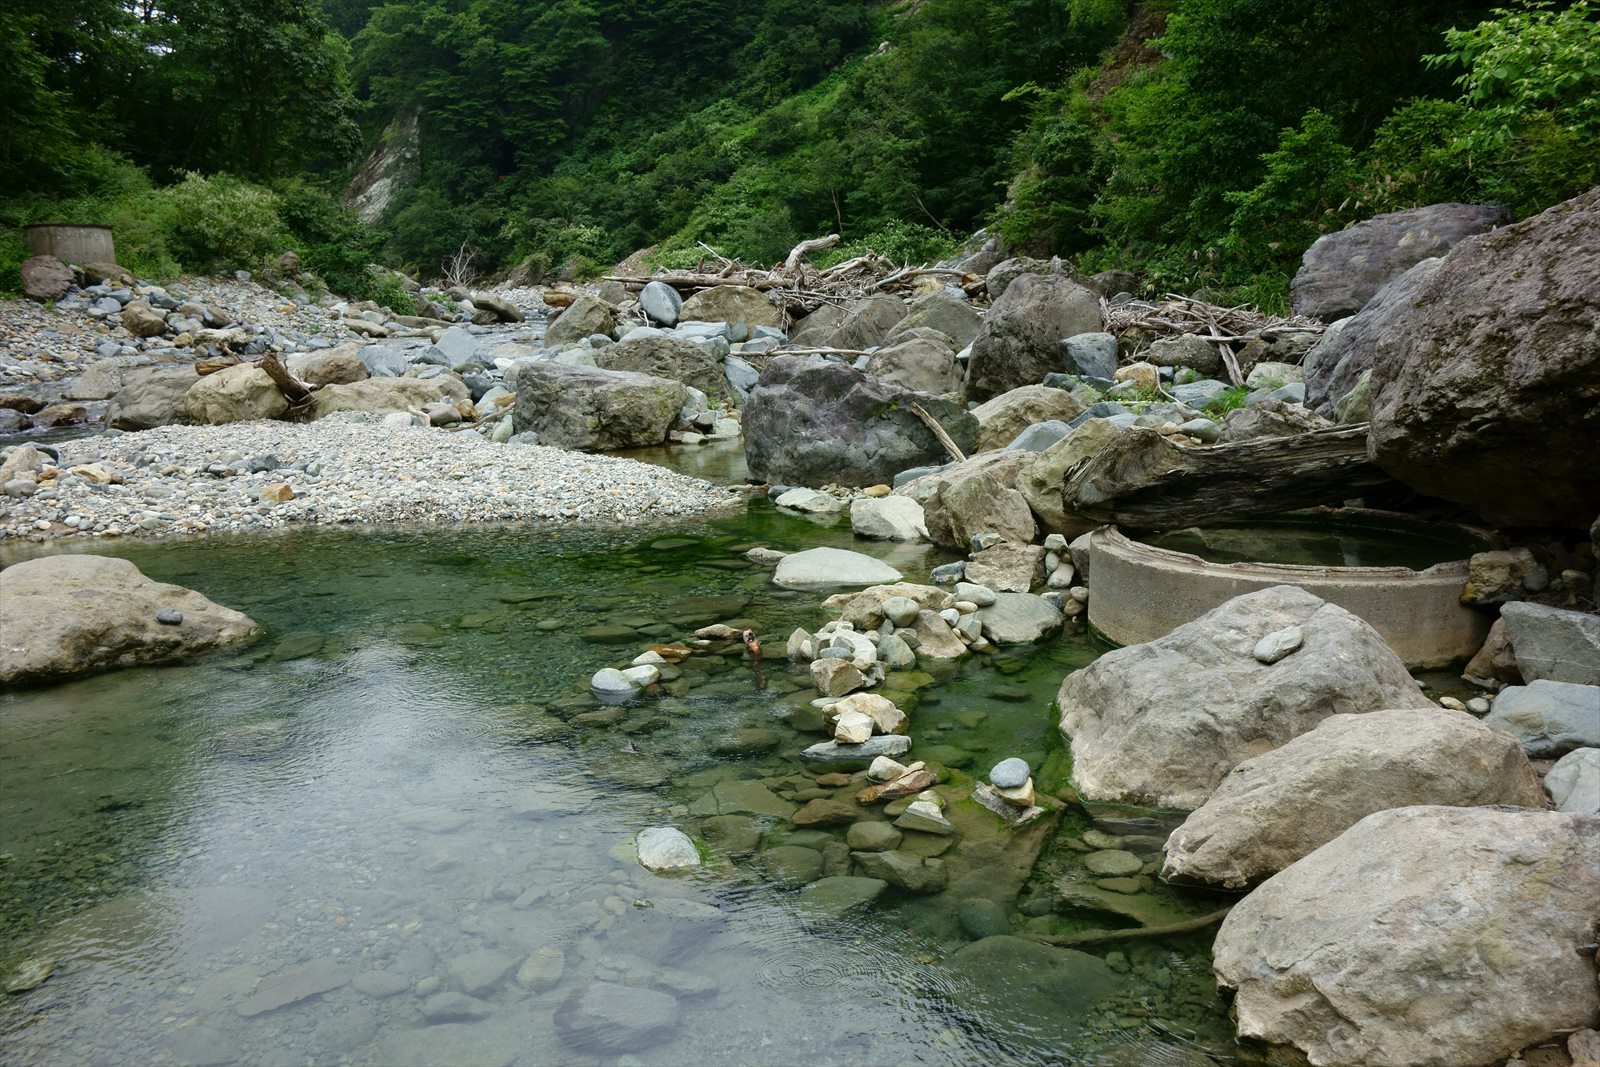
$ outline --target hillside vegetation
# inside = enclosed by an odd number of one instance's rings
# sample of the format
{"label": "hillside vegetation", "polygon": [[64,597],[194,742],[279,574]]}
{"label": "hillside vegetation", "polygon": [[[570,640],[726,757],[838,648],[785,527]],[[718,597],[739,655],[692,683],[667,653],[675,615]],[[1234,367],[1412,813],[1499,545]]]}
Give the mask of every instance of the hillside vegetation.
{"label": "hillside vegetation", "polygon": [[[114,222],[127,265],[153,273],[215,265],[244,266],[291,245],[313,269],[352,289],[370,283],[360,268],[373,257],[431,276],[466,243],[486,271],[522,264],[582,271],[654,244],[659,264],[698,259],[700,241],[750,261],[773,262],[800,239],[840,231],[839,258],[870,248],[901,260],[936,258],[977,227],[990,224],[1016,249],[1074,257],[1082,267],[1139,269],[1152,289],[1210,285],[1275,304],[1302,249],[1320,233],[1382,211],[1442,200],[1501,201],[1523,216],[1600,182],[1600,26],[1592,0],[1499,7],[1463,0],[1181,0],[1133,5],[1112,0],[927,0],[877,6],[845,0],[668,0],[643,6],[618,0],[395,0],[274,0],[127,6],[115,0],[24,1],[0,14],[8,63],[0,96],[0,224],[64,217]],[[332,200],[391,118],[418,115],[419,166],[374,227],[360,226]],[[22,254],[10,231],[0,261]]]}

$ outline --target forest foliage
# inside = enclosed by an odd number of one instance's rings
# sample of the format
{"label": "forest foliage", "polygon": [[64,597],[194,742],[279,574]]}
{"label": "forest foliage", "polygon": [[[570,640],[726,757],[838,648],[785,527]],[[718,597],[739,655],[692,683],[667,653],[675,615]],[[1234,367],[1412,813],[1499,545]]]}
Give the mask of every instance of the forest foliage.
{"label": "forest foliage", "polygon": [[[587,270],[651,245],[667,266],[699,258],[701,242],[752,261],[773,262],[800,239],[840,231],[835,258],[870,248],[899,260],[934,259],[978,226],[991,225],[1014,249],[1141,271],[1152,289],[1211,285],[1276,302],[1299,255],[1315,236],[1378,212],[1444,200],[1499,201],[1523,216],[1600,183],[1600,15],[1593,0],[1496,5],[1468,0],[919,0],[865,4],[855,0],[541,0],[172,0],[18,0],[0,11],[0,45],[11,58],[0,73],[0,225],[95,212],[119,226],[119,244],[153,270],[248,264],[267,247],[295,246],[315,269],[357,286],[371,257],[431,275],[466,242],[490,268],[525,262]],[[418,115],[420,165],[376,227],[360,226],[332,200],[388,121]],[[199,241],[195,217],[215,220]]]}

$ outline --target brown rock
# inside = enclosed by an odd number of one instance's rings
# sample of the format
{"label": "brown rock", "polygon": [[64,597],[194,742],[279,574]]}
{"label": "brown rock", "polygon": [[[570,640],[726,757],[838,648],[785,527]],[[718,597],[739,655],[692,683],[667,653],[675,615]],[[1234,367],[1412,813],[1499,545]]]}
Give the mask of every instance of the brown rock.
{"label": "brown rock", "polygon": [[20,268],[21,281],[24,295],[29,299],[41,302],[58,300],[64,297],[75,280],[73,273],[60,259],[50,255],[33,256],[23,261]]}

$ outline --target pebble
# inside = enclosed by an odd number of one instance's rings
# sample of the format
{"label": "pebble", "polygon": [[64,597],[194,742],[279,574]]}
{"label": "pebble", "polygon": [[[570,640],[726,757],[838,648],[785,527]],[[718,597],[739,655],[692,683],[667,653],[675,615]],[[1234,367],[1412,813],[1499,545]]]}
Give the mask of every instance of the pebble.
{"label": "pebble", "polygon": [[989,773],[989,781],[998,788],[1009,789],[1021,787],[1029,779],[1031,772],[1027,762],[1017,757],[1010,757],[996,764]]}

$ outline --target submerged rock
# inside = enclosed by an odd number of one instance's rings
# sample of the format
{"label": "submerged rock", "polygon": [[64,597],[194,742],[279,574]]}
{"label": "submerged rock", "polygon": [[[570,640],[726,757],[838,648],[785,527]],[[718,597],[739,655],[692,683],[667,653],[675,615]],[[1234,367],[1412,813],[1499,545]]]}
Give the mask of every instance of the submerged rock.
{"label": "submerged rock", "polygon": [[1593,954],[1574,950],[1592,941],[1596,901],[1600,899],[1600,816],[1485,808],[1408,807],[1371,814],[1340,836],[1269,880],[1233,908],[1214,941],[1214,970],[1220,984],[1234,993],[1233,1010],[1239,1035],[1285,1047],[1317,1064],[1401,1063],[1435,1067],[1499,1064],[1516,1051],[1600,1019]]}
{"label": "submerged rock", "polygon": [[698,852],[692,840],[681,831],[671,827],[651,827],[640,831],[636,839],[639,860],[642,865],[653,871],[674,870],[699,866],[700,860]]}
{"label": "submerged rock", "polygon": [[[244,639],[258,632],[258,624],[243,614],[216,604],[198,592],[150,580],[129,561],[107,557],[75,554],[51,556],[12,565],[0,573],[0,684],[8,685],[46,681],[129,666],[173,661],[191,657]],[[178,625],[164,624],[156,616],[165,609],[181,613],[183,621]]]}
{"label": "submerged rock", "polygon": [[661,991],[596,981],[577,989],[563,1000],[554,1017],[557,1032],[568,1045],[585,1052],[612,1056],[645,1051],[669,1039],[678,1028],[680,1012],[676,998]]}

